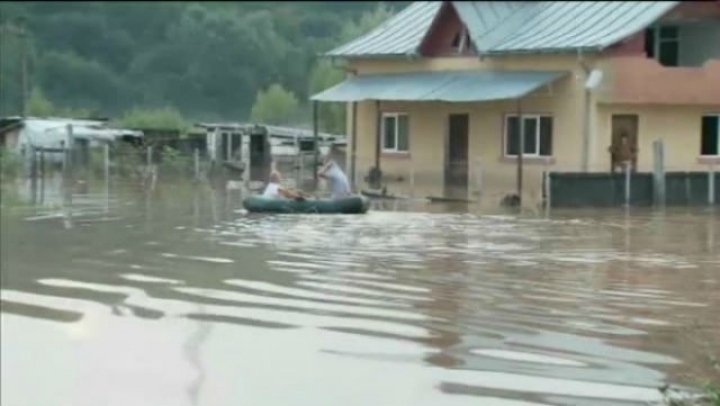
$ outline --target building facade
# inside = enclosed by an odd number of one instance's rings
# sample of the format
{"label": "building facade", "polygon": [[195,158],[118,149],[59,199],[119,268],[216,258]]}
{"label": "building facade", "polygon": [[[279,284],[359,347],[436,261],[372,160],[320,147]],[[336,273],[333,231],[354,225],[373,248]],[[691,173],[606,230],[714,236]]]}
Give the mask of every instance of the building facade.
{"label": "building facade", "polygon": [[357,183],[377,166],[390,189],[412,188],[417,194],[450,197],[479,196],[495,203],[509,193],[519,193],[531,202],[540,198],[543,171],[592,172],[611,171],[614,150],[623,138],[633,146],[635,170],[648,172],[653,166],[653,141],[663,140],[667,170],[697,170],[720,162],[720,2],[451,2],[415,2],[375,30],[328,53],[327,57],[343,60],[348,72],[348,80],[312,97],[317,102],[348,102],[348,165]]}

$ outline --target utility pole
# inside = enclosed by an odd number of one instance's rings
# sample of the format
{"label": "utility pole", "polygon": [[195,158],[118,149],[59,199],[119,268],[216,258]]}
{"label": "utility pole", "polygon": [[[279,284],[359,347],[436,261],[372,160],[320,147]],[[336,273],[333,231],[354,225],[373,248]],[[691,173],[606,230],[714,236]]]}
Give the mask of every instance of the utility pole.
{"label": "utility pole", "polygon": [[27,62],[27,41],[26,22],[24,17],[18,18],[19,27],[19,31],[21,60],[21,115],[26,118],[27,115],[28,87]]}

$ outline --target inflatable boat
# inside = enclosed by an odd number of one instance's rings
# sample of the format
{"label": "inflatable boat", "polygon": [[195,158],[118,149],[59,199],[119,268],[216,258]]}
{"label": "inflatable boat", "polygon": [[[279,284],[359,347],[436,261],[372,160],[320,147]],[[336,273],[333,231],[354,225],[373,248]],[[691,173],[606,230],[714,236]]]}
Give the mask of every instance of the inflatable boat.
{"label": "inflatable boat", "polygon": [[298,200],[264,197],[260,195],[256,195],[247,198],[243,200],[243,206],[249,213],[268,213],[305,214],[309,213],[328,214],[363,214],[368,211],[370,204],[370,199],[364,196],[356,195],[338,199],[302,199]]}

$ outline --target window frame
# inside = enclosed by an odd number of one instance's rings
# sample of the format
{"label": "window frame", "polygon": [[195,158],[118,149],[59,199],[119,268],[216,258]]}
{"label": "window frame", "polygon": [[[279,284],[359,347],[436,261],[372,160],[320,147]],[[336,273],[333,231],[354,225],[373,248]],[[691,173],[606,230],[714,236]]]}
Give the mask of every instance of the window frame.
{"label": "window frame", "polygon": [[[381,151],[384,153],[409,154],[410,150],[410,125],[409,114],[404,112],[383,112],[381,115]],[[398,149],[399,127],[399,118],[403,116],[407,119],[407,149]],[[395,120],[394,131],[394,148],[386,148],[386,118],[392,118]]]}
{"label": "window frame", "polygon": [[[700,118],[701,122],[700,135],[700,151],[699,156],[702,158],[720,158],[720,112],[710,112],[703,114]],[[702,121],[707,117],[714,117],[716,120],[717,131],[716,138],[717,136],[716,145],[716,149],[715,154],[703,154],[702,151],[703,134],[702,131]]]}
{"label": "window frame", "polygon": [[[541,127],[540,122],[541,118],[550,118],[553,125],[553,130],[550,135],[551,143],[553,142],[554,134],[554,118],[552,114],[535,113],[533,114],[521,114],[520,116],[522,120],[529,119],[535,119],[536,121],[535,146],[536,144],[535,153],[526,153],[522,150],[522,156],[530,158],[540,158],[544,159],[553,157],[553,152],[549,155],[543,155],[540,153],[541,147],[541,134],[540,136]],[[505,158],[517,159],[520,154],[510,154],[508,150],[509,124],[509,119],[518,117],[518,113],[507,113],[504,118],[503,133],[503,154]],[[524,133],[519,135],[524,138]]]}
{"label": "window frame", "polygon": [[[662,66],[673,67],[680,67],[680,27],[677,25],[659,25],[654,27],[653,26],[654,46],[654,57]],[[663,45],[669,43],[675,43],[677,49],[676,60],[674,65],[662,65],[661,60],[661,49]],[[662,34],[663,28],[672,28],[676,30],[676,36],[671,38],[664,37],[660,34]]]}

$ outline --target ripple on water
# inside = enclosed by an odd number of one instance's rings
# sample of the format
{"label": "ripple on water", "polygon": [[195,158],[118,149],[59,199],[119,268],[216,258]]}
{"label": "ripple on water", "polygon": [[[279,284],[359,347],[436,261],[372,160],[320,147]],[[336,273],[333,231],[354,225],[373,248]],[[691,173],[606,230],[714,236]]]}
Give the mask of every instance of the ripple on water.
{"label": "ripple on water", "polygon": [[[233,340],[215,338],[202,353],[237,353],[236,340],[251,336],[246,354],[257,353],[259,361],[270,363],[288,358],[307,364],[334,362],[343,367],[312,369],[319,386],[340,377],[376,363],[379,371],[397,368],[397,375],[367,374],[377,381],[408,382],[454,396],[443,397],[461,404],[526,405],[640,402],[659,400],[659,394],[651,386],[666,378],[663,371],[681,362],[674,348],[655,346],[650,353],[647,342],[667,326],[682,326],[685,321],[672,315],[680,308],[683,317],[704,311],[711,299],[685,291],[679,275],[698,274],[696,286],[710,287],[717,282],[716,274],[699,272],[715,263],[654,242],[636,250],[624,245],[638,240],[642,228],[604,221],[533,219],[505,216],[373,212],[365,216],[243,216],[211,224],[178,225],[177,215],[162,234],[142,234],[144,226],[113,229],[124,240],[104,243],[97,254],[89,248],[72,246],[74,259],[65,259],[59,249],[50,266],[24,267],[23,261],[11,258],[10,265],[18,269],[9,280],[15,286],[0,290],[3,303],[11,303],[17,313],[29,318],[29,305],[58,311],[51,317],[73,326],[66,332],[80,341],[92,339],[98,319],[108,324],[142,318],[141,310],[160,314],[147,323],[187,322],[189,326],[223,324]],[[371,379],[362,378],[343,388],[349,393],[369,387]],[[282,362],[269,369],[285,371],[283,383],[298,377]],[[232,373],[246,373],[244,359],[239,357]],[[368,401],[375,403],[390,391],[375,394]],[[633,229],[633,238],[624,240],[621,233]],[[220,362],[205,367],[217,373]],[[95,222],[88,227],[111,227]]]}

